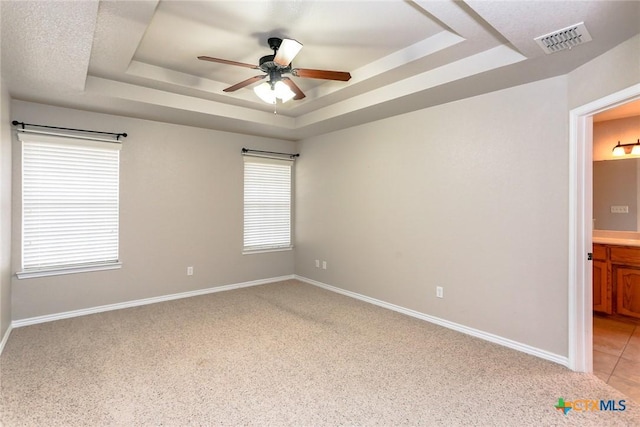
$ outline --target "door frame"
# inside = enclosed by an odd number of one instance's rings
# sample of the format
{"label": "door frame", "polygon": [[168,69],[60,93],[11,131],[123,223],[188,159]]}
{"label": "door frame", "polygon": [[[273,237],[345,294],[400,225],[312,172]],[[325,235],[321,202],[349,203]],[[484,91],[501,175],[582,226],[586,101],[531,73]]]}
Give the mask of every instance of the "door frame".
{"label": "door frame", "polygon": [[593,187],[592,183],[593,159],[593,115],[640,98],[640,83],[571,110],[569,128],[569,224],[568,319],[568,367],[574,371],[591,373],[593,369],[592,265],[586,254],[592,252],[592,234],[593,230],[592,199]]}

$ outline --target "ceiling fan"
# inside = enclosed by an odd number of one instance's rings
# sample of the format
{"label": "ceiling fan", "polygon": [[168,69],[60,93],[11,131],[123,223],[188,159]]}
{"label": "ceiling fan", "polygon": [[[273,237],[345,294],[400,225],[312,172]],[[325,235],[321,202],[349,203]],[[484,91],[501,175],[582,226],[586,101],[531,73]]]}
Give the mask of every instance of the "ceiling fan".
{"label": "ceiling fan", "polygon": [[277,98],[284,102],[290,99],[299,100],[306,96],[299,87],[288,77],[283,76],[283,74],[290,74],[296,77],[342,81],[348,81],[351,77],[349,72],[296,68],[292,68],[292,61],[301,49],[302,44],[292,39],[284,39],[272,37],[268,39],[268,46],[274,51],[273,55],[267,55],[260,58],[259,65],[250,64],[206,56],[197,56],[201,60],[208,61],[260,70],[267,74],[255,76],[238,83],[223,90],[225,92],[232,92],[269,77],[269,80],[253,89],[260,98],[269,103],[275,103]]}

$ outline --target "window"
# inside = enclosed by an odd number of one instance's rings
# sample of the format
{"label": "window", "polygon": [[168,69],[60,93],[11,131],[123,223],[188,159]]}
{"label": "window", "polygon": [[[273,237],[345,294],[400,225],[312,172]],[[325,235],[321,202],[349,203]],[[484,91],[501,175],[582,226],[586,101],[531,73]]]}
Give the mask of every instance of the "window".
{"label": "window", "polygon": [[244,253],[263,251],[291,249],[291,174],[293,161],[249,156],[244,156]]}
{"label": "window", "polygon": [[89,140],[19,132],[18,137],[22,144],[22,271],[18,274],[18,278],[37,277],[47,275],[115,268],[121,266],[118,259],[119,223],[119,143],[101,142]]}

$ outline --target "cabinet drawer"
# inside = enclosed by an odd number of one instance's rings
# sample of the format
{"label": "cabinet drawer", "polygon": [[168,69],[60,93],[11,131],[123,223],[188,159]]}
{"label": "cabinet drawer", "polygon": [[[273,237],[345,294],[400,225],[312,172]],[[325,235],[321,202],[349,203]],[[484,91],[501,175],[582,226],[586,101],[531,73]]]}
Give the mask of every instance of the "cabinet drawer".
{"label": "cabinet drawer", "polygon": [[636,247],[630,247],[612,246],[610,249],[610,258],[612,262],[636,265],[640,265],[640,248]]}
{"label": "cabinet drawer", "polygon": [[594,244],[593,247],[593,258],[594,260],[598,260],[605,261],[607,257],[606,250],[606,246],[598,244]]}

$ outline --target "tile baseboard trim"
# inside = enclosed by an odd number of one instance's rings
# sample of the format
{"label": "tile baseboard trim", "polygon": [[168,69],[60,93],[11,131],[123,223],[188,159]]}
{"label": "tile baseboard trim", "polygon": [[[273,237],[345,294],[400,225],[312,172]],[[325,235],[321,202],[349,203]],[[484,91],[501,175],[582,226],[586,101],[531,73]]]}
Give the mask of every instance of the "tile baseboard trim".
{"label": "tile baseboard trim", "polygon": [[[119,303],[105,305],[53,314],[15,320],[11,324],[10,329],[70,318],[77,317],[109,311],[117,310],[186,298],[208,294],[255,286],[294,279],[294,275],[283,276],[257,280],[234,284],[213,287],[197,290],[142,299],[135,300]],[[8,332],[1,344],[2,346],[8,337]]]}
{"label": "tile baseboard trim", "polygon": [[559,355],[509,339],[477,329],[472,328],[443,319],[370,297],[317,281],[301,276],[295,275],[295,279],[321,288],[363,301],[419,319],[472,336],[547,360],[568,367],[569,364],[568,357]]}
{"label": "tile baseboard trim", "polygon": [[10,324],[0,342],[0,355],[2,355],[2,353],[7,342],[9,338],[10,334],[12,330],[13,329],[12,324]]}

